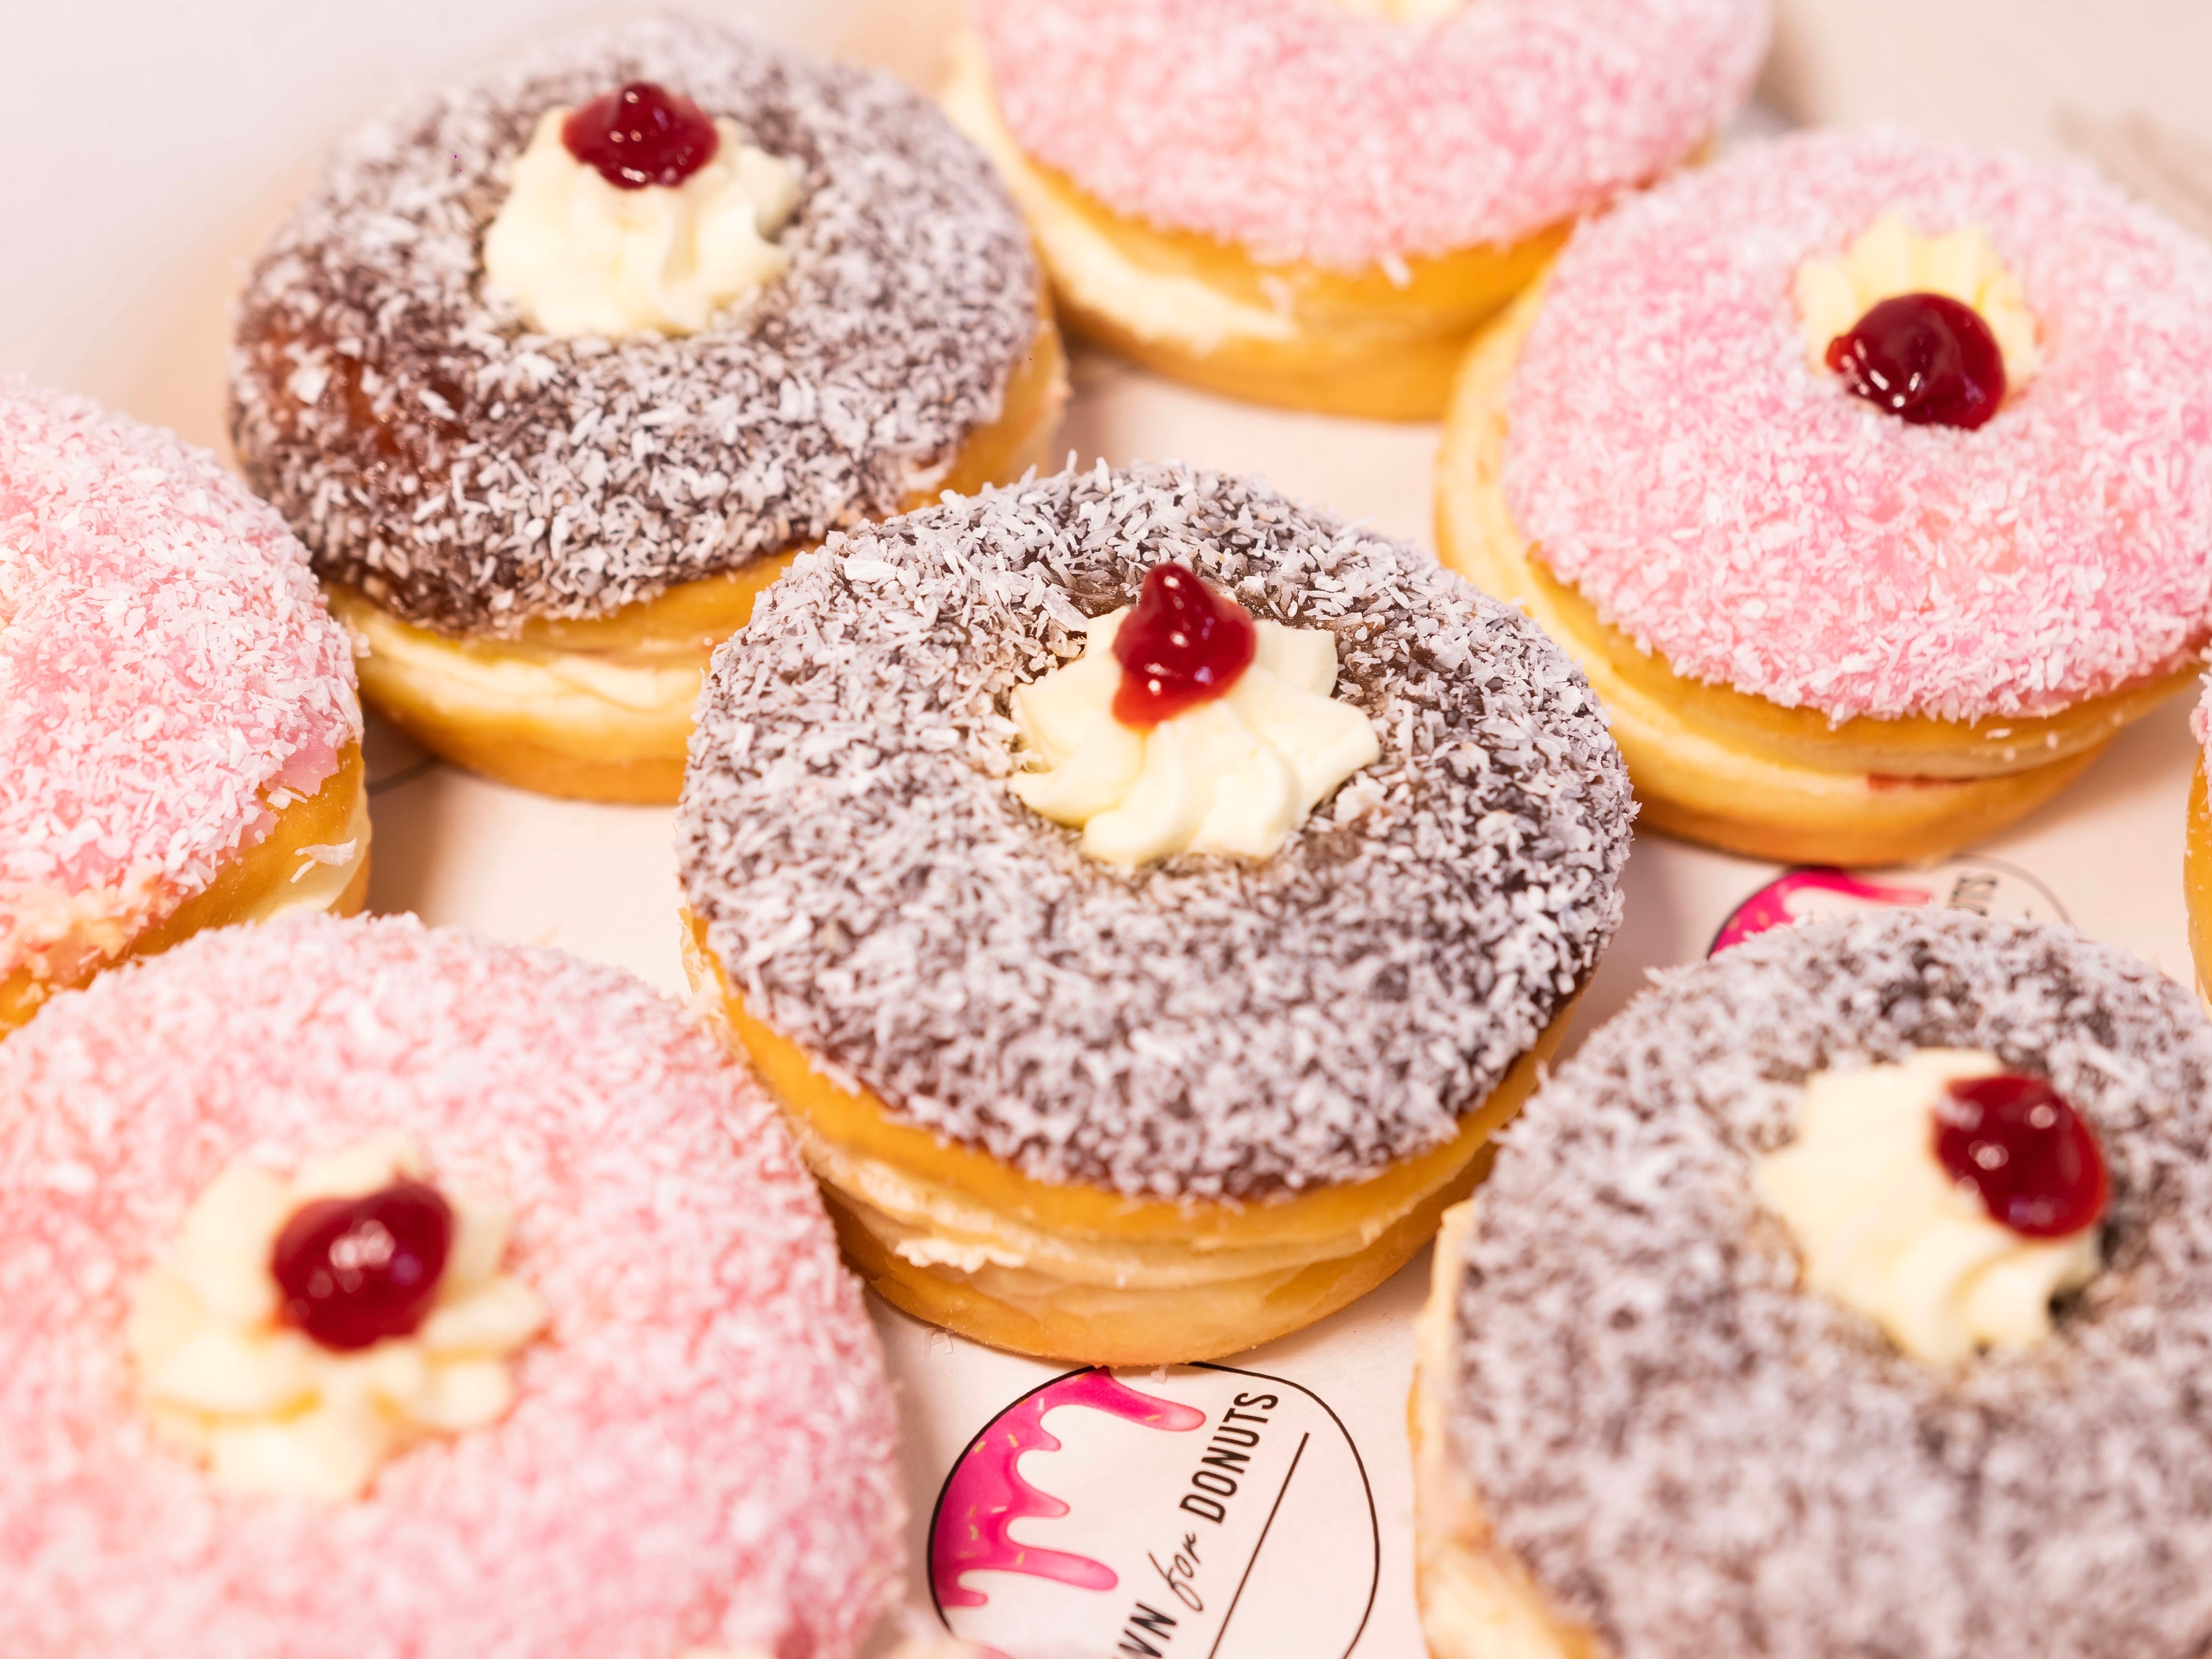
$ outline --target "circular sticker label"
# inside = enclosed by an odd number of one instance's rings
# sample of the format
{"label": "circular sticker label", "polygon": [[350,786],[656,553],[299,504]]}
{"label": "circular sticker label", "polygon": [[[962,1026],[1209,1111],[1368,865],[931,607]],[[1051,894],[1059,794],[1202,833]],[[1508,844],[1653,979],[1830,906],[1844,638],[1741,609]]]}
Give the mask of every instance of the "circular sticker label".
{"label": "circular sticker label", "polygon": [[930,1587],[942,1620],[955,1636],[1032,1659],[1344,1659],[1365,1626],[1378,1584],[1380,1528],[1359,1452],[1334,1412],[1312,1391],[1282,1378],[1220,1366],[1193,1364],[1160,1371],[1081,1370],[1054,1378],[1006,1407],[970,1442],[942,1486],[930,1531]]}
{"label": "circular sticker label", "polygon": [[1996,860],[1969,855],[1922,868],[1850,872],[1826,867],[1795,868],[1758,890],[1733,910],[1716,934],[1707,955],[1714,955],[1767,929],[1814,917],[1876,908],[1956,908],[1989,917],[2070,924],[2070,918],[2052,892],[2028,872]]}

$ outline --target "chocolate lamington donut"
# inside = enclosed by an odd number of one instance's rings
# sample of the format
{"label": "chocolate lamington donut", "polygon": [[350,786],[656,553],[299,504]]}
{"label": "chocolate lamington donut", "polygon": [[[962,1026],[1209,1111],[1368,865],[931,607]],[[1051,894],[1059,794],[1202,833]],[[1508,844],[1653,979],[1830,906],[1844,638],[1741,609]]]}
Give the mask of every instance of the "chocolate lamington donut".
{"label": "chocolate lamington donut", "polygon": [[[1515,1631],[1514,1651],[1668,1659],[1880,1653],[1905,1659],[2002,1652],[2175,1659],[2202,1653],[2212,1623],[2212,1446],[2200,1400],[2212,1328],[2212,1029],[2188,993],[2144,963],[2060,927],[1903,912],[1783,927],[1664,977],[1542,1086],[1507,1136],[1490,1184],[1446,1226],[1416,1396],[1425,1626],[1438,1659],[1497,1651],[1475,1629]],[[1939,1362],[1916,1350],[1912,1323],[1948,1272],[1970,1291],[1984,1258],[1954,1246],[2003,1171],[2051,1173],[2025,1145],[1972,1144],[1980,1199],[1933,1176],[1954,1231],[1904,1272],[1919,1302],[1899,1311],[1852,1300],[1816,1235],[1801,1231],[1775,1168],[1790,1147],[1814,1137],[1818,1088],[1891,1086],[1931,1054],[1954,1071],[2002,1072],[2032,1103],[2016,1127],[2087,1133],[2101,1173],[2068,1177],[2102,1209],[2069,1236],[2079,1267],[2034,1291],[2032,1327]],[[1860,1240],[1894,1225],[1905,1172],[1877,1175],[1880,1208],[1848,1218]],[[1954,1084],[1912,1157],[1940,1152],[1972,1091]],[[1847,1158],[1825,1144],[1820,1180],[1848,1181]],[[1881,1097],[1852,1097],[1846,1126],[1881,1115]],[[2023,1255],[2061,1249],[2049,1234],[2017,1240]]]}
{"label": "chocolate lamington donut", "polygon": [[[356,131],[255,267],[240,306],[232,377],[231,434],[247,476],[307,542],[342,614],[368,640],[368,691],[418,737],[478,769],[562,792],[673,799],[698,673],[790,551],[837,528],[1024,471],[1065,392],[1059,349],[1023,223],[984,160],[927,102],[883,75],[827,62],[699,21],[665,18],[556,40],[479,79],[402,103]],[[718,121],[788,188],[787,217],[770,239],[760,282],[685,333],[665,319],[611,337],[564,337],[486,275],[489,234],[514,196],[550,114],[642,88],[662,106]],[[582,182],[622,210],[648,187],[605,189],[595,174]],[[595,698],[560,722],[548,709],[562,693]],[[556,750],[568,766],[517,767],[533,746]],[[516,684],[521,670],[551,668],[561,685]]]}
{"label": "chocolate lamington donut", "polygon": [[[893,1298],[915,1303],[945,1288],[977,1301],[966,1323],[994,1340],[1091,1357],[1159,1351],[1141,1336],[1097,1337],[1126,1286],[1131,1318],[1156,1331],[1190,1274],[1260,1294],[1303,1274],[1410,1255],[1548,1046],[1616,924],[1632,808],[1620,760],[1582,679],[1538,630],[1419,553],[1233,477],[1162,465],[1113,472],[1100,465],[947,504],[841,537],[798,561],[710,676],[680,820],[680,860],[705,973],[720,972],[737,1023],[795,1114],[854,1253]],[[1170,561],[1261,622],[1325,633],[1336,700],[1364,715],[1378,752],[1265,858],[1182,852],[1128,869],[1090,855],[1084,838],[1017,799],[1016,696],[1068,660]],[[1285,1325],[1273,1318],[1187,1316],[1159,1342],[1194,1352]],[[1295,1326],[1357,1291],[1293,1304]],[[1073,1281],[1088,1312],[1060,1324]]]}

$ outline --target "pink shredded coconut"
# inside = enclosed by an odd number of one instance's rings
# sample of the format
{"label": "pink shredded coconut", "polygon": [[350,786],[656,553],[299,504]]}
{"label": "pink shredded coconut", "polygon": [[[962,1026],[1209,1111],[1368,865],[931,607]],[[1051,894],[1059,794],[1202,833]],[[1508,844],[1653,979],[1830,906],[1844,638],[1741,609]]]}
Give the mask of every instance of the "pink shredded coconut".
{"label": "pink shredded coconut", "polygon": [[1741,106],[1765,49],[1771,23],[1766,0],[1480,0],[1441,22],[1419,27],[1333,9],[1326,0],[977,0],[975,12],[1005,120],[1022,148],[1118,212],[1167,228],[1200,233],[1241,246],[1262,261],[1303,261],[1347,271],[1516,240],[1589,211],[1681,161]]}
{"label": "pink shredded coconut", "polygon": [[[1686,674],[1843,718],[1922,714],[1954,720],[2045,713],[2174,666],[2202,645],[2212,623],[2212,250],[2087,173],[1878,131],[1814,134],[1753,148],[1711,169],[1681,177],[1580,230],[1558,264],[1511,384],[1505,489],[1516,523],[1604,617]],[[2041,333],[2042,369],[1979,430],[1911,426],[1844,392],[1838,378],[1809,367],[1791,289],[1808,258],[1835,254],[1891,207],[1927,234],[1979,223],[2021,283]]]}
{"label": "pink shredded coconut", "polygon": [[27,963],[67,972],[52,954],[125,939],[210,884],[226,857],[272,825],[264,792],[312,794],[336,770],[339,751],[360,736],[361,720],[347,637],[325,612],[301,548],[277,516],[199,449],[83,401],[0,379],[0,978]]}
{"label": "pink shredded coconut", "polygon": [[[348,922],[317,915],[212,933],[57,998],[0,1049],[0,1596],[11,1655],[155,1653],[176,1659],[672,1659],[693,1647],[761,1651],[784,1659],[846,1659],[895,1590],[901,1551],[893,1408],[876,1342],[811,1182],[763,1091],[678,1009],[621,972],[399,920]],[[197,1467],[155,1442],[135,1403],[124,1334],[131,1285],[175,1235],[187,1205],[227,1164],[249,1153],[276,1167],[393,1129],[413,1136],[435,1179],[505,1195],[517,1212],[507,1267],[544,1299],[551,1327],[515,1359],[516,1404],[497,1425],[403,1451],[362,1500],[343,1504],[222,1495]]]}

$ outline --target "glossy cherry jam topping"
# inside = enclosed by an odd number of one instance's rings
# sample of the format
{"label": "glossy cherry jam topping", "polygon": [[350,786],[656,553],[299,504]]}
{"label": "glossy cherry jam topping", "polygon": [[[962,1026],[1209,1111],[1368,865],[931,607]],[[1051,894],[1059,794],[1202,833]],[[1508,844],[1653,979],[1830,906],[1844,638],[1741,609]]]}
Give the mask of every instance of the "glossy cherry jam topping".
{"label": "glossy cherry jam topping", "polygon": [[315,1200],[297,1210],[277,1237],[270,1267],[283,1295],[282,1318],[325,1348],[348,1352],[416,1331],[430,1311],[451,1244],[453,1218],[449,1206],[434,1189],[419,1182],[400,1181],[360,1198]]}
{"label": "glossy cherry jam topping", "polygon": [[1915,292],[1880,301],[1826,348],[1826,364],[1843,377],[1847,390],[1913,424],[1938,424],[1972,429],[1989,421],[2002,401],[2007,386],[2001,349],[1985,321],[1972,307],[1946,295]]}
{"label": "glossy cherry jam topping", "polygon": [[2027,1237],[2049,1238],[2069,1235],[2094,1223],[2103,1212],[2109,1194],[2108,1175],[2094,1133],[2072,1107],[2044,1080],[2016,1073],[1953,1081],[1938,1108],[1935,1151],[1952,1178],[1975,1188],[1991,1218]]}
{"label": "glossy cherry jam topping", "polygon": [[1123,669],[1111,712],[1124,725],[1148,729],[1194,706],[1227,694],[1253,660],[1258,634],[1250,615],[1238,604],[1218,593],[1185,564],[1166,562],[1147,571],[1139,600],[1119,628],[1111,649]]}
{"label": "glossy cherry jam topping", "polygon": [[562,125],[562,143],[579,162],[594,167],[611,185],[627,190],[678,185],[714,158],[720,139],[712,119],[696,104],[651,82],[638,81],[605,94],[575,110]]}

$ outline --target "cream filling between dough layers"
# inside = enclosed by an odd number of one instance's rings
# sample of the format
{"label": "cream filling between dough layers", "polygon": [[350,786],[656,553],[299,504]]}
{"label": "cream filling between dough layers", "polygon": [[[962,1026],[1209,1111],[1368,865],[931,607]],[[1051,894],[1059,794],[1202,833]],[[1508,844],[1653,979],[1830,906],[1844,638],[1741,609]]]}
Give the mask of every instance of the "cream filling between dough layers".
{"label": "cream filling between dough layers", "polygon": [[530,711],[555,722],[586,722],[610,710],[625,718],[655,717],[679,721],[688,729],[711,652],[686,647],[659,659],[643,653],[617,658],[583,653],[539,652],[498,644],[478,651],[411,626],[374,605],[362,603],[335,607],[371,658],[382,657],[427,687],[441,707],[491,718],[510,710]]}
{"label": "cream filling between dough layers", "polygon": [[989,70],[979,40],[968,33],[953,47],[951,75],[939,100],[953,125],[988,154],[1027,220],[1056,283],[1076,308],[1113,319],[1140,338],[1205,356],[1232,340],[1290,342],[1300,334],[1287,289],[1275,307],[1243,302],[1189,276],[1149,270],[1130,258],[1057,197],[1003,123],[991,88]]}
{"label": "cream filling between dough layers", "polygon": [[365,780],[356,799],[343,842],[300,849],[302,860],[286,884],[275,889],[237,921],[243,922],[262,923],[289,912],[327,911],[343,896],[368,858],[373,830]]}
{"label": "cream filling between dough layers", "polygon": [[822,1136],[805,1119],[787,1114],[811,1168],[837,1194],[848,1212],[893,1255],[917,1267],[992,1276],[998,1294],[1044,1299],[1059,1288],[1081,1287],[1152,1291],[1187,1289],[1298,1271],[1316,1262],[1349,1258],[1365,1249],[1429,1197],[1426,1191],[1413,1192],[1397,1206],[1362,1217],[1359,1225],[1328,1238],[1243,1249],[1201,1237],[1162,1243],[1097,1241],[1031,1228],[938,1184],[918,1178],[884,1161],[854,1155]]}

